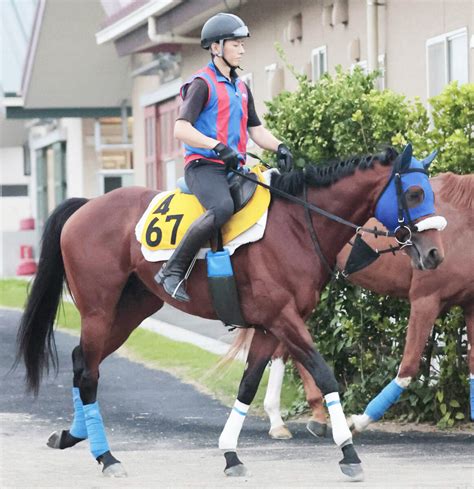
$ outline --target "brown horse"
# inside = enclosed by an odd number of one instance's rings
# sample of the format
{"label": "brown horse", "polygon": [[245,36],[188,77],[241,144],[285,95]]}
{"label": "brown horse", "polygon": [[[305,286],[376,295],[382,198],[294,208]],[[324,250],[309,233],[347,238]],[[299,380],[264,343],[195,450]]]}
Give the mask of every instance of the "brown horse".
{"label": "brown horse", "polygon": [[[396,256],[383,255],[371,265],[349,277],[350,282],[379,294],[408,299],[411,305],[409,322],[406,336],[404,352],[397,376],[402,386],[406,386],[417,373],[425,345],[435,320],[454,306],[461,306],[465,318],[470,349],[468,359],[471,378],[474,378],[474,247],[470,245],[474,240],[474,175],[461,176],[446,172],[430,180],[437,197],[436,204],[437,212],[447,218],[449,225],[449,233],[442,233],[442,239],[446,255],[443,264],[435,270],[424,272],[411,268],[409,257],[399,252]],[[270,436],[280,439],[290,438],[291,434],[283,422],[279,407],[284,365],[282,360],[288,358],[283,345],[279,346],[272,363],[270,377],[264,404],[271,421]],[[301,364],[296,363],[313,416],[306,426],[315,436],[323,436],[326,432],[326,416],[321,393]],[[369,404],[367,413],[351,416],[351,425],[357,431],[362,431],[372,422],[377,420],[383,412],[372,412]],[[372,247],[381,249],[393,244],[389,238],[376,238],[367,235],[366,240]],[[343,269],[351,250],[351,245],[346,245],[337,258],[339,268]],[[365,226],[377,225],[377,221],[371,220]],[[474,406],[471,404],[471,419],[474,419]],[[381,410],[388,409],[389,405],[384,405]],[[474,387],[471,379],[471,393]]]}
{"label": "brown horse", "polygon": [[[38,270],[19,329],[17,358],[25,361],[27,385],[34,391],[38,391],[43,371],[51,361],[56,364],[53,325],[65,278],[81,316],[81,342],[73,351],[73,395],[75,410],[71,429],[52,434],[47,444],[54,448],[67,448],[88,437],[92,455],[104,466],[103,471],[106,475],[123,476],[125,472],[120,462],[111,454],[97,400],[99,364],[124,343],[130,334],[144,319],[160,309],[165,301],[186,312],[206,318],[216,318],[208,290],[204,263],[198,261],[188,282],[188,291],[193,300],[189,303],[176,302],[153,280],[162,264],[146,262],[134,235],[134,228],[156,192],[141,188],[124,188],[91,200],[71,199],[60,205],[49,218],[45,227]],[[330,409],[334,440],[344,454],[339,468],[354,481],[360,479],[363,473],[339,399],[337,382],[332,372],[316,349],[304,324],[329,277],[321,260],[315,253],[306,220],[305,209],[283,199],[274,199],[270,206],[265,234],[260,241],[237,249],[233,258],[243,317],[255,330],[237,400],[219,440],[226,460],[225,474],[245,475],[245,468],[236,455],[237,440],[247,411],[253,399],[265,368],[279,342],[283,342],[292,356],[308,370],[323,393]],[[311,167],[284,175],[273,175],[272,187],[290,190],[295,196],[307,189],[307,200],[345,219],[361,223],[374,214],[379,198],[401,181],[398,199],[394,196],[387,203],[397,215],[398,204],[409,203],[423,204],[423,195],[432,195],[425,169],[429,163],[414,160],[409,145],[400,156],[390,149],[379,155],[338,162],[324,168]],[[431,229],[419,233],[416,228],[429,222],[433,208],[407,224],[413,232],[412,243],[414,260],[430,268],[438,266],[444,254],[438,231]],[[311,222],[320,237],[321,249],[328,262],[334,264],[338,253],[354,233],[350,227],[313,215]],[[410,183],[415,174],[420,178],[420,184]]]}

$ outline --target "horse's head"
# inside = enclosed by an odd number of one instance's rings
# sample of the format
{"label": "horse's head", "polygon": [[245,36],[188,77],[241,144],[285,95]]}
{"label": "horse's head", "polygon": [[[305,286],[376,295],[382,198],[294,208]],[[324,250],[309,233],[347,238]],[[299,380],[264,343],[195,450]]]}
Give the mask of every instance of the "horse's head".
{"label": "horse's head", "polygon": [[412,156],[412,147],[409,143],[396,159],[393,165],[393,170],[389,180],[379,197],[376,204],[375,216],[387,229],[393,233],[400,244],[405,246],[415,268],[422,269],[434,269],[444,260],[444,252],[442,242],[438,231],[442,230],[447,225],[444,217],[435,215],[434,194],[430,184],[427,170],[436,155],[436,150],[421,162]]}

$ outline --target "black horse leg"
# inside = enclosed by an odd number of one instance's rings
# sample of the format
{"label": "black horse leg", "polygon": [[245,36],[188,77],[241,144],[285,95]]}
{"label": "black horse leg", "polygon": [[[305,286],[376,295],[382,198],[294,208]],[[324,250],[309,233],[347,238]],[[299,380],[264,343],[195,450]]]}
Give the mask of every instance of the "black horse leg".
{"label": "black horse leg", "polygon": [[334,442],[340,447],[343,453],[343,458],[339,463],[341,471],[353,481],[359,481],[363,479],[363,471],[361,462],[352,443],[352,435],[349,429],[341,404],[339,396],[339,386],[333,372],[329,367],[319,352],[315,350],[312,339],[303,320],[295,309],[288,308],[279,315],[273,326],[272,332],[286,345],[291,356],[305,368],[311,375],[314,381],[323,394],[330,417]]}
{"label": "black horse leg", "polygon": [[247,364],[240,385],[238,395],[228,419],[219,439],[219,448],[223,450],[226,461],[225,474],[229,476],[244,476],[247,472],[245,467],[238,457],[236,452],[239,436],[247,413],[251,403],[254,398],[264,371],[278,343],[277,339],[271,333],[267,333],[263,330],[258,329],[255,332],[250,348],[247,360]]}
{"label": "black horse leg", "polygon": [[79,382],[84,369],[84,363],[80,344],[74,348],[72,353],[73,373],[73,387],[72,392],[74,411],[74,417],[70,429],[59,432],[53,432],[48,439],[47,444],[50,448],[63,449],[71,447],[84,440],[87,439],[87,429],[84,415],[83,406],[79,391]]}

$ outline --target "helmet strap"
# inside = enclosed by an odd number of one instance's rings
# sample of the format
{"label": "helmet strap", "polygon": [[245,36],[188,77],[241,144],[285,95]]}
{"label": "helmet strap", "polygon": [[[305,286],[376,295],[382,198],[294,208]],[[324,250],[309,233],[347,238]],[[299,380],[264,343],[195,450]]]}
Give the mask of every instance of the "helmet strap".
{"label": "helmet strap", "polygon": [[211,52],[212,57],[216,56],[221,58],[224,62],[230,69],[231,75],[236,72],[237,69],[243,70],[240,66],[234,67],[236,66],[231,65],[228,61],[224,56],[224,44],[225,40],[220,40],[219,43],[219,52],[215,54]]}
{"label": "helmet strap", "polygon": [[224,56],[224,44],[225,40],[220,40],[219,43],[219,51],[217,55],[218,56],[220,57],[231,70],[236,68],[232,66]]}

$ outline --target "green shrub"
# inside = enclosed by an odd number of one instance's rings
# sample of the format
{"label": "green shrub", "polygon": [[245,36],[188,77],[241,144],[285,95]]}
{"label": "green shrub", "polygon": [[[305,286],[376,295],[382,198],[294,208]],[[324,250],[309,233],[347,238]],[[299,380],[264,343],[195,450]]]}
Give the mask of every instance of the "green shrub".
{"label": "green shrub", "polygon": [[[436,148],[440,152],[433,167],[434,172],[449,171],[460,173],[472,172],[473,159],[474,89],[472,84],[459,87],[456,83],[447,86],[443,93],[432,99],[431,124],[428,112],[418,99],[412,101],[390,90],[379,91],[374,88],[377,73],[365,74],[358,68],[351,74],[338,67],[333,77],[326,73],[318,83],[313,83],[290,67],[300,83],[296,91],[282,93],[269,103],[265,118],[268,128],[289,145],[297,159],[297,166],[374,152],[389,144],[401,149],[409,140],[413,143],[415,155],[422,158]],[[362,412],[368,403],[396,374],[403,350],[409,313],[409,303],[388,297],[381,297],[339,280],[332,283],[323,293],[319,307],[308,322],[319,351],[334,369],[343,391],[346,412]],[[468,417],[468,391],[465,341],[460,341],[466,326],[458,309],[454,309],[437,323],[425,351],[418,379],[410,385],[399,403],[388,412],[386,416],[413,421],[434,421],[441,427],[449,426]],[[296,400],[290,412],[299,414],[304,404],[304,392],[300,389],[300,398]],[[439,368],[432,368],[432,359],[436,360]]]}
{"label": "green shrub", "polygon": [[439,149],[440,153],[433,163],[433,171],[438,172],[451,171],[460,174],[473,173],[474,167],[474,83],[466,84],[459,86],[457,82],[453,82],[445,87],[441,94],[430,99],[434,127],[429,132],[426,139],[430,141],[431,145]]}

